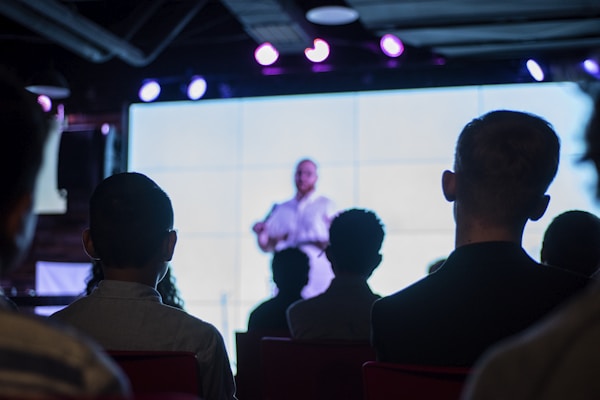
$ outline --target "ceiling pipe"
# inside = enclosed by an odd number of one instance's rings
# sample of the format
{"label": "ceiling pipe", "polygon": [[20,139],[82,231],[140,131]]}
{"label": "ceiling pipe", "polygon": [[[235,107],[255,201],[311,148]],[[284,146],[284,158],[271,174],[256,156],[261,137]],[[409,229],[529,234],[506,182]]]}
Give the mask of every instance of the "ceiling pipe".
{"label": "ceiling pipe", "polygon": [[196,14],[206,4],[208,0],[197,0],[186,9],[181,18],[148,55],[127,41],[122,39],[90,20],[74,12],[53,0],[3,0],[0,4],[0,12],[43,35],[55,41],[85,58],[96,63],[104,62],[116,56],[132,66],[141,67],[148,65],[161,53],[184,28]]}

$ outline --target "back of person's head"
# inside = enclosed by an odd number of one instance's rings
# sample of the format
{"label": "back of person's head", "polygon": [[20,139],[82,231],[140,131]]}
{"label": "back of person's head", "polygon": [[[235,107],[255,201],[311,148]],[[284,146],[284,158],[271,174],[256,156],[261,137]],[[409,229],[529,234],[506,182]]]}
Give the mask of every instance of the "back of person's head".
{"label": "back of person's head", "polygon": [[144,175],[137,173],[120,173],[109,177],[99,184],[92,195],[90,202],[90,235],[94,245],[94,249],[97,257],[102,260],[104,267],[142,267],[162,251],[162,243],[173,227],[174,216],[171,202],[167,194],[153,181]]}
{"label": "back of person's head", "polygon": [[372,211],[363,209],[350,209],[341,213],[334,218],[329,229],[329,245],[327,249],[327,253],[335,273],[344,272],[362,275],[368,277],[379,264],[381,260],[380,250],[384,237],[383,225],[376,214]]}
{"label": "back of person's head", "polygon": [[310,265],[308,256],[301,250],[297,248],[288,248],[274,253],[271,264],[272,270],[273,280],[277,286],[280,292],[295,292],[299,293],[308,282]]}
{"label": "back of person's head", "polygon": [[598,268],[600,261],[600,218],[588,212],[579,210],[572,210],[563,213],[554,218],[545,231],[542,245],[541,258],[542,263],[570,270],[590,277]]}
{"label": "back of person's head", "polygon": [[558,168],[560,144],[557,136],[550,124],[540,117],[522,112],[500,110],[491,112],[473,120],[464,127],[457,142],[455,157],[455,170],[457,177],[456,196],[471,213],[495,223],[511,223],[528,220],[532,210],[543,196],[556,174]]}
{"label": "back of person's head", "polygon": [[2,225],[0,231],[0,267],[8,267],[19,254],[23,252],[30,238],[26,240],[20,239],[20,243],[15,243],[14,233],[8,233],[4,226],[8,218],[13,212],[17,204],[26,196],[33,202],[36,182],[43,156],[43,151],[49,128],[48,120],[33,95],[24,89],[24,84],[13,75],[4,69],[0,68],[0,126],[2,131],[0,149],[0,202],[0,221]]}

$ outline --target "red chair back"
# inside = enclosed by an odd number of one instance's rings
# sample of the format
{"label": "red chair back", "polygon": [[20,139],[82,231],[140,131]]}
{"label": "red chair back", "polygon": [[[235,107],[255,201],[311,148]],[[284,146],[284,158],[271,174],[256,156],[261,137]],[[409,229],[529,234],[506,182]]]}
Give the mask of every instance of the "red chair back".
{"label": "red chair back", "polygon": [[201,393],[201,389],[196,356],[193,352],[165,351],[119,351],[111,350],[107,352],[116,362],[129,378],[134,394],[138,397],[150,398],[154,394],[166,393],[177,394],[189,394],[199,397]]}
{"label": "red chair back", "polygon": [[247,332],[235,332],[236,341],[237,371],[235,378],[236,384],[236,397],[240,400],[263,400],[262,387],[262,365],[260,356],[261,342],[262,338],[267,336],[272,337],[289,337],[289,332],[258,332],[251,331]]}
{"label": "red chair back", "polygon": [[362,365],[367,361],[375,359],[375,352],[368,342],[329,341],[306,341],[272,337],[261,339],[261,353],[263,376],[263,391],[265,400],[362,400],[363,394]]}
{"label": "red chair back", "polygon": [[393,399],[414,400],[419,399],[454,400],[459,399],[466,379],[470,369],[459,367],[423,366],[395,364],[371,361],[363,364],[364,394],[364,400],[386,400]]}

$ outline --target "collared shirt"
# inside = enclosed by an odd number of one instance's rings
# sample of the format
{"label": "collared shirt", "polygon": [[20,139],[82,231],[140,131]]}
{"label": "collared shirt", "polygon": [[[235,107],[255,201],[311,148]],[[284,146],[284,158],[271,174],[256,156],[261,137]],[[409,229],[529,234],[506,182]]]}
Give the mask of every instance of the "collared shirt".
{"label": "collared shirt", "polygon": [[308,255],[310,260],[309,282],[302,291],[302,296],[306,298],[313,297],[324,292],[333,278],[333,274],[330,264],[321,248],[316,246],[317,243],[327,243],[329,239],[329,226],[336,213],[335,203],[326,197],[313,192],[299,201],[295,197],[287,201],[276,205],[268,217],[266,223],[266,229],[270,237],[282,237],[286,235],[286,239],[278,242],[275,247],[276,252],[291,247],[298,247]]}
{"label": "collared shirt", "polygon": [[329,237],[329,229],[330,223],[336,212],[334,204],[331,200],[314,192],[300,200],[293,198],[276,206],[266,221],[266,228],[270,236],[277,237],[287,235],[287,238],[277,243],[276,247],[276,251],[291,247],[299,247],[305,244],[319,242],[327,242]]}
{"label": "collared shirt", "polygon": [[296,302],[289,307],[287,312],[289,325],[292,336],[297,339],[324,339],[347,340],[368,341],[370,337],[370,313],[372,305],[380,296],[373,293],[364,278],[344,276],[346,277],[335,277],[326,291],[322,294],[313,298]]}
{"label": "collared shirt", "polygon": [[222,336],[214,326],[180,310],[163,304],[159,293],[152,287],[138,283],[109,280],[103,280],[89,296],[79,299],[64,309],[52,315],[51,318],[68,323],[87,334],[108,350],[147,350],[188,351],[197,354],[203,397],[208,400],[234,399],[235,387],[229,362]]}
{"label": "collared shirt", "polygon": [[130,396],[131,392],[128,380],[115,363],[95,344],[70,329],[32,315],[23,315],[0,304],[0,398],[32,398],[41,399],[49,397],[58,398],[64,397],[81,398],[104,396]]}

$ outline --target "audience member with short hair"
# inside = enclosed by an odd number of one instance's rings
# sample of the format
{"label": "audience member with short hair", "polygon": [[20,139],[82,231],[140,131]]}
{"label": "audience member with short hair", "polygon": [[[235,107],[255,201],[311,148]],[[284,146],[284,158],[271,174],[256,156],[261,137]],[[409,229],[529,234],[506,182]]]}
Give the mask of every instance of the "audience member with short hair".
{"label": "audience member with short hair", "polygon": [[[511,338],[487,352],[478,363],[471,378],[467,383],[463,398],[470,400],[512,399],[517,400],[534,399],[557,400],[567,399],[580,400],[597,398],[600,391],[600,381],[597,375],[600,358],[598,347],[600,340],[600,284],[595,282],[579,296],[564,306],[558,311],[521,334]],[[595,101],[595,108],[586,131],[587,150],[584,159],[593,162],[600,177],[600,96]],[[596,196],[600,200],[600,182],[597,183]]]}
{"label": "audience member with short hair", "polygon": [[209,400],[234,399],[235,387],[223,338],[214,326],[191,315],[180,309],[164,305],[156,288],[157,284],[164,276],[175,249],[178,234],[173,229],[174,214],[169,196],[153,181],[140,173],[120,173],[106,179],[97,186],[90,200],[90,226],[83,233],[83,242],[88,255],[102,262],[104,278],[90,295],[82,298],[51,316],[55,320],[69,323],[98,341],[107,350],[149,350],[188,351],[196,353],[199,366],[199,383],[202,398]]}
{"label": "audience member with short hair", "polygon": [[309,271],[310,265],[308,256],[301,250],[297,248],[288,248],[274,253],[271,264],[273,280],[277,287],[277,294],[273,298],[266,301],[255,308],[250,314],[248,324],[248,331],[267,334],[270,336],[277,335],[290,336],[287,320],[286,310],[293,303],[302,299],[301,292],[303,288],[308,282]]}
{"label": "audience member with short hair", "polygon": [[370,312],[373,302],[381,297],[371,291],[367,281],[382,259],[380,250],[384,236],[383,225],[374,212],[361,209],[351,209],[341,213],[332,221],[329,233],[330,243],[326,250],[327,257],[331,263],[335,277],[325,292],[315,297],[293,303],[288,310],[288,322],[293,339],[322,339],[368,341],[370,337]]}
{"label": "audience member with short hair", "polygon": [[600,218],[589,212],[581,210],[569,210],[555,217],[546,230],[544,235],[540,257],[542,263],[566,269],[587,276],[592,276],[598,269],[600,261]]}
{"label": "audience member with short hair", "polygon": [[471,366],[487,348],[501,340],[525,329],[553,310],[588,283],[588,279],[561,269],[538,264],[521,247],[523,230],[528,220],[538,220],[544,213],[549,201],[546,191],[557,171],[559,160],[559,140],[551,126],[541,118],[527,113],[502,110],[488,113],[468,123],[461,132],[456,146],[454,172],[444,171],[442,179],[442,187],[445,198],[454,203],[455,229],[455,249],[448,257],[442,268],[404,289],[375,303],[372,312],[372,341],[379,361],[436,365]]}
{"label": "audience member with short hair", "polygon": [[[128,396],[130,392],[129,383],[117,366],[101,351],[100,347],[71,330],[30,315],[23,315],[0,303],[0,398],[88,398],[102,396]],[[4,70],[0,70],[0,124],[1,128],[0,165],[0,185],[2,189],[0,196],[0,274],[4,275],[18,265],[29,246],[36,226],[33,204],[36,180],[42,160],[44,146],[48,133],[49,125],[34,97],[23,89],[23,84]]]}

